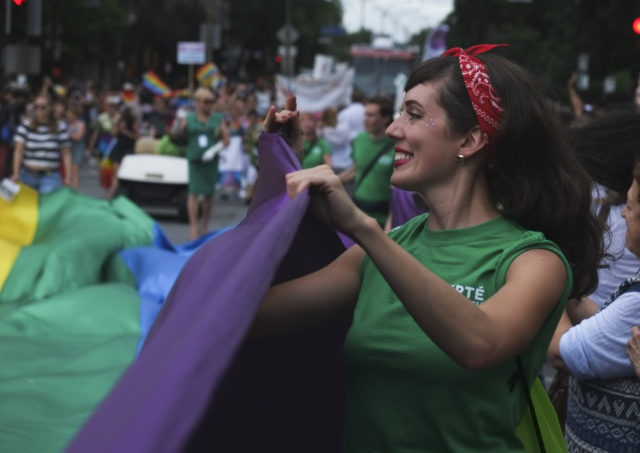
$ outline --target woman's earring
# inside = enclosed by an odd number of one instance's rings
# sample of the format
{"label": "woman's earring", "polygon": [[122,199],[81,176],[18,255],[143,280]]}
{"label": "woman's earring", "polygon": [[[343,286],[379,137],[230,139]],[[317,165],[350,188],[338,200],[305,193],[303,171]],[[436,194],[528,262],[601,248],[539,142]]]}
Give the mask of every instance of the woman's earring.
{"label": "woman's earring", "polygon": [[458,153],[455,158],[457,163],[461,165],[463,165],[465,160],[465,156],[463,154],[459,153]]}

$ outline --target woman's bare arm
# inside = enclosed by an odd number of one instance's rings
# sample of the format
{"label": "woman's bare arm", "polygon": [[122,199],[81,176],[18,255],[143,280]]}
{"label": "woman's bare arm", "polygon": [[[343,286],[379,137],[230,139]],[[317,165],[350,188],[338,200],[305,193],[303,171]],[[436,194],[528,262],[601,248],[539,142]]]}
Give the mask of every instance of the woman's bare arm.
{"label": "woman's bare arm", "polygon": [[274,286],[269,291],[259,310],[251,331],[253,336],[298,331],[325,323],[349,315],[354,309],[360,286],[360,268],[364,253],[360,247],[353,246],[334,261],[322,269],[303,277]]}

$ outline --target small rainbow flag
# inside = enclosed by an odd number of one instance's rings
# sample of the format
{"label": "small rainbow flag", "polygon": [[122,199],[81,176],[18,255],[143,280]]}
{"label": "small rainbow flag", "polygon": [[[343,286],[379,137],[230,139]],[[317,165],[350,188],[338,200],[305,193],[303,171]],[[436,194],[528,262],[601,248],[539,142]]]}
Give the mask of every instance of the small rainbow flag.
{"label": "small rainbow flag", "polygon": [[167,85],[157,76],[154,71],[148,70],[143,76],[143,86],[155,94],[164,96],[169,95],[171,91]]}
{"label": "small rainbow flag", "polygon": [[218,67],[212,62],[208,62],[201,66],[196,73],[196,77],[201,86],[209,86],[218,87],[223,84],[224,78]]}

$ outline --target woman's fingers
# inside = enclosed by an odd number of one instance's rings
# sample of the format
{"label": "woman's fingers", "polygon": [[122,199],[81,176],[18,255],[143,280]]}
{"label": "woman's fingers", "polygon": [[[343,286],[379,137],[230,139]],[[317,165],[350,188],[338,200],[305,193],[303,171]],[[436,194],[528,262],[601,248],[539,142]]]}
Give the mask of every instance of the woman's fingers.
{"label": "woman's fingers", "polygon": [[271,105],[269,108],[263,124],[263,129],[267,132],[272,133],[277,132],[278,127],[276,123],[276,111],[275,106]]}
{"label": "woman's fingers", "polygon": [[305,190],[313,186],[320,186],[326,183],[326,178],[319,169],[316,167],[290,173],[286,175],[287,192],[290,198],[293,198]]}
{"label": "woman's fingers", "polygon": [[285,102],[285,108],[277,113],[275,106],[271,106],[268,111],[263,124],[263,130],[269,133],[274,133],[279,132],[287,141],[292,147],[300,159],[303,151],[303,135],[299,121],[299,113],[296,109],[297,103],[295,96],[289,96]]}
{"label": "woman's fingers", "polygon": [[297,100],[295,96],[291,95],[289,95],[286,100],[285,103],[285,110],[294,111],[297,109]]}

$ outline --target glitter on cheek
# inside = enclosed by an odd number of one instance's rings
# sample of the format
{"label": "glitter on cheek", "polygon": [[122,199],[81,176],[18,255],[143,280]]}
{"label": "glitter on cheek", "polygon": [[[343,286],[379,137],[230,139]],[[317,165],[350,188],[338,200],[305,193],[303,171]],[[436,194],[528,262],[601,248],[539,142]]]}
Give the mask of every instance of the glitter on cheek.
{"label": "glitter on cheek", "polygon": [[429,118],[429,120],[426,124],[425,122],[425,127],[436,126],[436,123],[434,119],[433,118]]}

